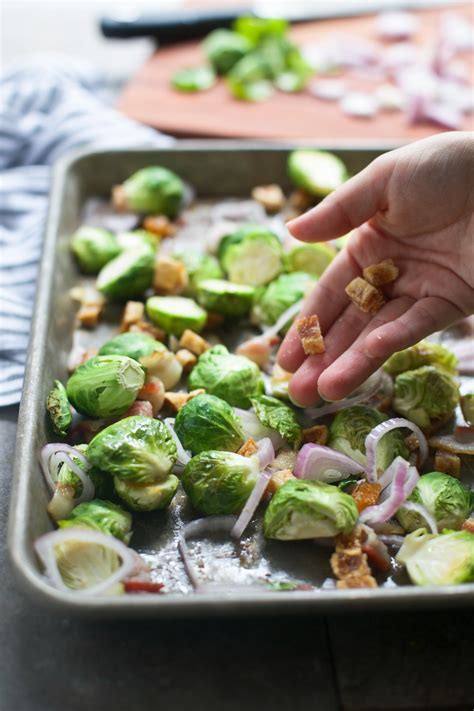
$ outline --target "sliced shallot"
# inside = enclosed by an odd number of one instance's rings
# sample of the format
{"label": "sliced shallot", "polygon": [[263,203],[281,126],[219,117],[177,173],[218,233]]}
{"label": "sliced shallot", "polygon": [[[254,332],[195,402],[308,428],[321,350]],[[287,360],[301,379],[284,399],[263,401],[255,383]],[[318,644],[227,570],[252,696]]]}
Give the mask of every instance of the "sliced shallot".
{"label": "sliced shallot", "polygon": [[363,473],[364,469],[359,463],[347,456],[328,447],[311,443],[306,443],[301,449],[298,454],[293,474],[298,478],[318,480],[330,483],[347,477],[353,474],[359,474]]}
{"label": "sliced shallot", "polygon": [[270,339],[278,335],[280,331],[290,320],[294,319],[301,309],[303,305],[303,299],[295,303],[282,313],[275,323],[275,324],[267,328],[264,327],[262,335],[269,339]]}
{"label": "sliced shallot", "polygon": [[[406,498],[412,491],[407,492],[406,482],[409,475],[410,466],[408,462],[402,458],[398,456],[396,471],[392,483],[390,494],[386,500],[381,503],[368,507],[361,512],[360,517],[360,521],[369,525],[382,523],[391,518],[404,502]],[[417,482],[413,481],[413,488]]]}
{"label": "sliced shallot", "polygon": [[175,421],[174,418],[165,418],[163,421],[165,425],[168,429],[176,445],[178,457],[177,461],[174,466],[174,471],[181,472],[189,461],[190,461],[191,457],[190,453],[186,450],[185,450],[174,429],[174,425]]}
{"label": "sliced shallot", "polygon": [[[45,568],[45,572],[52,585],[59,590],[78,595],[99,595],[109,590],[115,585],[128,576],[135,566],[135,553],[120,541],[113,536],[89,529],[77,527],[70,527],[53,531],[42,536],[35,541],[34,546],[37,553]],[[55,551],[55,546],[67,544],[72,542],[96,545],[111,549],[121,558],[122,562],[119,568],[111,575],[95,585],[81,589],[70,589],[64,582],[58,568]]]}
{"label": "sliced shallot", "polygon": [[305,409],[305,414],[312,419],[316,420],[326,415],[333,414],[341,410],[366,401],[376,394],[380,386],[382,378],[381,371],[378,371],[366,381],[358,392],[342,400],[331,402],[327,402],[319,407]]}
{"label": "sliced shallot", "polygon": [[[42,471],[45,479],[51,491],[55,492],[59,470],[59,465],[62,464],[70,469],[77,475],[81,482],[82,486],[82,495],[73,500],[75,504],[93,499],[95,491],[93,483],[87,474],[87,470],[91,467],[90,462],[84,454],[73,446],[63,443],[52,443],[44,446],[41,451],[40,456],[40,462]],[[84,466],[84,470],[73,461],[73,457],[78,459]]]}
{"label": "sliced shallot", "polygon": [[259,459],[261,469],[264,469],[272,463],[275,458],[275,451],[271,439],[267,437],[260,440],[256,442],[257,450],[257,455]]}
{"label": "sliced shallot", "polygon": [[261,500],[269,481],[274,472],[265,468],[261,473],[244,507],[231,531],[231,537],[239,539],[248,525],[258,506]]}
{"label": "sliced shallot", "polygon": [[407,428],[414,432],[419,442],[420,464],[423,464],[428,455],[428,446],[426,438],[420,428],[410,421],[404,418],[392,418],[377,425],[367,436],[365,441],[366,457],[366,475],[369,482],[377,482],[376,450],[378,443],[382,437],[393,429],[402,428]]}

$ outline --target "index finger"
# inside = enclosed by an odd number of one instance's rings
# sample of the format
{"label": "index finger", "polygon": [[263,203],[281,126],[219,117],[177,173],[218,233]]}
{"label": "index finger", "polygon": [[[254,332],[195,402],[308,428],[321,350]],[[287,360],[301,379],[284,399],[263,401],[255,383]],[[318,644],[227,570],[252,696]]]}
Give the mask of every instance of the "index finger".
{"label": "index finger", "polygon": [[[306,300],[298,317],[308,316],[314,314],[318,316],[323,335],[327,332],[348,304],[350,300],[345,292],[345,288],[350,281],[360,274],[360,267],[347,250],[342,250],[325,271],[322,277]],[[297,332],[295,323],[293,323],[281,345],[278,354],[278,362],[281,367],[290,372],[295,372],[301,365],[306,357],[302,347],[300,338]]]}

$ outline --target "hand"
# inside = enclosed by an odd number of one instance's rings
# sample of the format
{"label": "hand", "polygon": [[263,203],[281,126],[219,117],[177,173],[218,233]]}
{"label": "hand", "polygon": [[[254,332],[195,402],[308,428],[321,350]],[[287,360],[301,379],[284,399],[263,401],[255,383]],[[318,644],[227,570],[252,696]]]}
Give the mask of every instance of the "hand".
{"label": "hand", "polygon": [[[313,405],[320,396],[327,400],[341,400],[368,378],[391,354],[414,344],[428,335],[474,312],[474,138],[468,133],[458,132],[431,137],[383,155],[307,213],[289,223],[288,228],[295,237],[306,242],[327,241],[354,230],[346,246],[329,266],[304,305],[301,315],[318,314],[327,350],[321,355],[305,356],[294,325],[289,331],[279,351],[278,361],[283,368],[294,373],[289,390],[294,403],[303,406]],[[391,257],[400,270],[398,280],[383,289],[389,300],[376,315],[362,313],[349,299],[343,290],[352,279],[362,275],[362,268]]]}

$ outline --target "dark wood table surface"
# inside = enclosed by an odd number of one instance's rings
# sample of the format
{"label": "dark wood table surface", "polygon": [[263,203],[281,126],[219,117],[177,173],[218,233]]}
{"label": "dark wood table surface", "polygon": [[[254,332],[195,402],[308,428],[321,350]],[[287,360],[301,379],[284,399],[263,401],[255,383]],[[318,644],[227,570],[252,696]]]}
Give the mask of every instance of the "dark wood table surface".
{"label": "dark wood table surface", "polygon": [[304,711],[418,709],[474,709],[473,615],[469,610],[456,609],[439,611],[322,616],[197,620],[90,622],[74,618],[60,617],[36,605],[19,590],[12,576],[5,545],[5,536],[16,427],[17,407],[0,410],[0,498],[2,531],[0,601],[0,637],[2,644],[0,667],[0,708],[4,711],[224,711]]}

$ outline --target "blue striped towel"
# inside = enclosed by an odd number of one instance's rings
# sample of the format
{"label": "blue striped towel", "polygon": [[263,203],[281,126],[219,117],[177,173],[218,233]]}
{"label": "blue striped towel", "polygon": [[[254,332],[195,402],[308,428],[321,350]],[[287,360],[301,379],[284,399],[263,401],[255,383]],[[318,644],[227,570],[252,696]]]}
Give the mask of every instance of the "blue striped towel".
{"label": "blue striped towel", "polygon": [[45,223],[51,167],[57,159],[70,150],[80,147],[156,146],[169,143],[172,139],[129,120],[105,104],[101,97],[104,92],[104,84],[99,75],[89,66],[63,57],[45,57],[13,66],[0,80],[0,358],[0,406],[16,404],[20,398],[35,290],[38,263]]}

